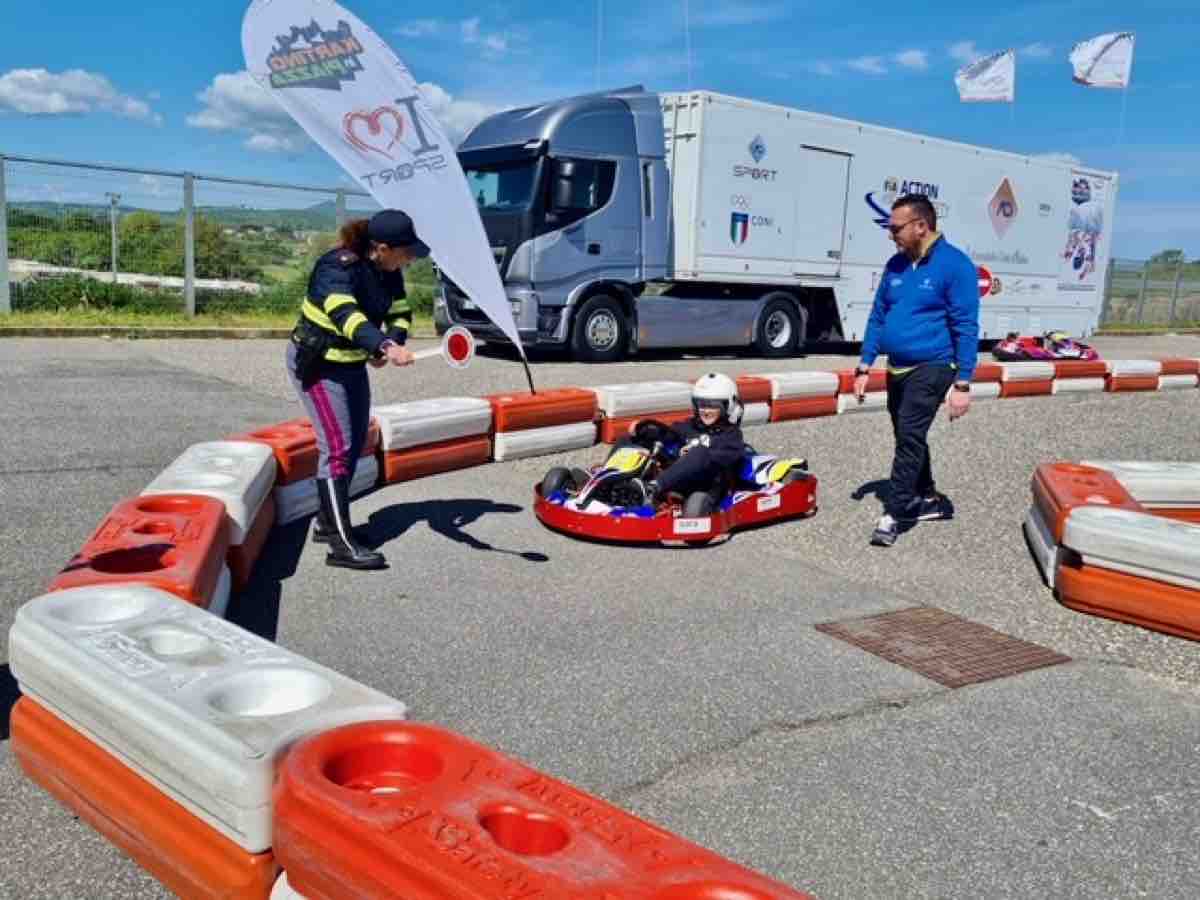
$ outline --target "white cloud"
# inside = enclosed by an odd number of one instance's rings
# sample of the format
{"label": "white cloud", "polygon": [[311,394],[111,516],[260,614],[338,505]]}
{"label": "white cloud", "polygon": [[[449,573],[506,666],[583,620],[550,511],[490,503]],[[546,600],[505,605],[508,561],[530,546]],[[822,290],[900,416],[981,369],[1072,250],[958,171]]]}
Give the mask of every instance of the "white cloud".
{"label": "white cloud", "polygon": [[903,67],[915,70],[923,70],[928,69],[929,65],[927,52],[914,49],[909,49],[896,54],[894,58],[897,63]]}
{"label": "white cloud", "polygon": [[148,122],[158,125],[162,124],[162,116],[152,111],[145,102],[119,92],[105,76],[77,69],[54,73],[43,68],[33,69],[13,69],[0,76],[0,111],[7,110],[28,115],[81,115],[100,110],[126,118]]}
{"label": "white cloud", "polygon": [[826,77],[833,77],[836,73],[835,68],[831,63],[823,61],[807,62],[804,67],[812,73]]}
{"label": "white cloud", "polygon": [[478,16],[461,21],[460,27],[463,44],[483,47],[486,55],[493,57],[504,54],[509,50],[514,39],[520,39],[521,35],[511,31],[502,33],[498,32],[486,33],[481,30],[481,20]]}
{"label": "white cloud", "polygon": [[441,86],[431,82],[422,82],[418,87],[424,99],[453,142],[456,147],[471,129],[489,115],[512,106],[491,105],[469,100],[457,100]]}
{"label": "white cloud", "polygon": [[883,58],[879,56],[864,56],[850,60],[846,63],[850,68],[867,74],[878,75],[882,75],[887,73],[887,69]]}
{"label": "white cloud", "polygon": [[788,14],[787,6],[783,4],[764,4],[727,2],[691,16],[690,23],[693,27],[724,27],[766,23],[784,18]]}
{"label": "white cloud", "polygon": [[442,27],[442,23],[434,19],[417,19],[395,29],[396,33],[406,37],[414,38],[427,36],[440,33]]}
{"label": "white cloud", "polygon": [[1053,54],[1054,50],[1053,46],[1042,42],[1034,42],[1019,49],[1018,53],[1023,56],[1039,59],[1044,59],[1048,58]]}
{"label": "white cloud", "polygon": [[197,96],[203,105],[201,111],[186,117],[187,125],[219,132],[240,132],[248,135],[245,146],[252,150],[271,153],[298,153],[311,144],[308,137],[281,105],[244,70],[236,73],[221,73]]}
{"label": "white cloud", "polygon": [[952,45],[949,49],[949,55],[953,58],[965,64],[972,62],[980,58],[984,55],[977,47],[974,41],[961,41]]}

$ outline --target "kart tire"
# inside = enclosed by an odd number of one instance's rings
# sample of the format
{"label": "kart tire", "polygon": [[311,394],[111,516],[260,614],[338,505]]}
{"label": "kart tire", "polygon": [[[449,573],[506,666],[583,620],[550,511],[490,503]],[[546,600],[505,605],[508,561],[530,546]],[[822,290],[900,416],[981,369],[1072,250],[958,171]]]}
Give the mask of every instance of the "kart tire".
{"label": "kart tire", "polygon": [[682,516],[686,518],[700,518],[712,515],[716,507],[715,502],[710,494],[706,492],[697,491],[689,494],[685,500],[682,510]]}
{"label": "kart tire", "polygon": [[577,489],[575,485],[571,470],[561,466],[551,468],[544,477],[541,484],[541,494],[544,499],[556,492]]}

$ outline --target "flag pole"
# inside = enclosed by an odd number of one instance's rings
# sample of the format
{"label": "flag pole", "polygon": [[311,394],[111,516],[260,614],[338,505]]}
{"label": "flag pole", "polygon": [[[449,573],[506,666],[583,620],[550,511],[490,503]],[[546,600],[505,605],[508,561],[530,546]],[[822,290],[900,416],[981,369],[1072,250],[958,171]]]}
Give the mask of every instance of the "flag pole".
{"label": "flag pole", "polygon": [[1128,84],[1121,89],[1121,105],[1119,123],[1118,147],[1122,147],[1124,139],[1126,112],[1126,102],[1127,98]]}
{"label": "flag pole", "polygon": [[685,43],[687,67],[687,83],[689,92],[692,87],[692,67],[691,54],[690,31],[690,13],[688,0],[685,0],[684,5]]}

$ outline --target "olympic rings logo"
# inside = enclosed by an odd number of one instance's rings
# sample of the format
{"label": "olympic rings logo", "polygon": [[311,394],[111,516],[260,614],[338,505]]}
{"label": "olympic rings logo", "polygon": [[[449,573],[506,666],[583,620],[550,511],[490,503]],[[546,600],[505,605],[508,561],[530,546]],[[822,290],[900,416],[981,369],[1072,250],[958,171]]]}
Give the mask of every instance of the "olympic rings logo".
{"label": "olympic rings logo", "polygon": [[730,203],[734,208],[742,210],[748,210],[750,207],[750,198],[745,195],[735,194],[730,197]]}

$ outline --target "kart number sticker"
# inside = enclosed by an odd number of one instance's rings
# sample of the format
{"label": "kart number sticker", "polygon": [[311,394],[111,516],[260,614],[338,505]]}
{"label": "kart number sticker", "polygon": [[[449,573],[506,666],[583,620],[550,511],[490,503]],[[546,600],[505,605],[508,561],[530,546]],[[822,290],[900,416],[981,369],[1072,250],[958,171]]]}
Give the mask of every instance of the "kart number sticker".
{"label": "kart number sticker", "polygon": [[711,517],[704,517],[702,518],[676,518],[674,524],[674,534],[697,534],[708,533],[711,529]]}
{"label": "kart number sticker", "polygon": [[765,496],[758,499],[757,504],[757,512],[763,512],[779,508],[782,502],[782,498],[778,493],[770,496]]}

